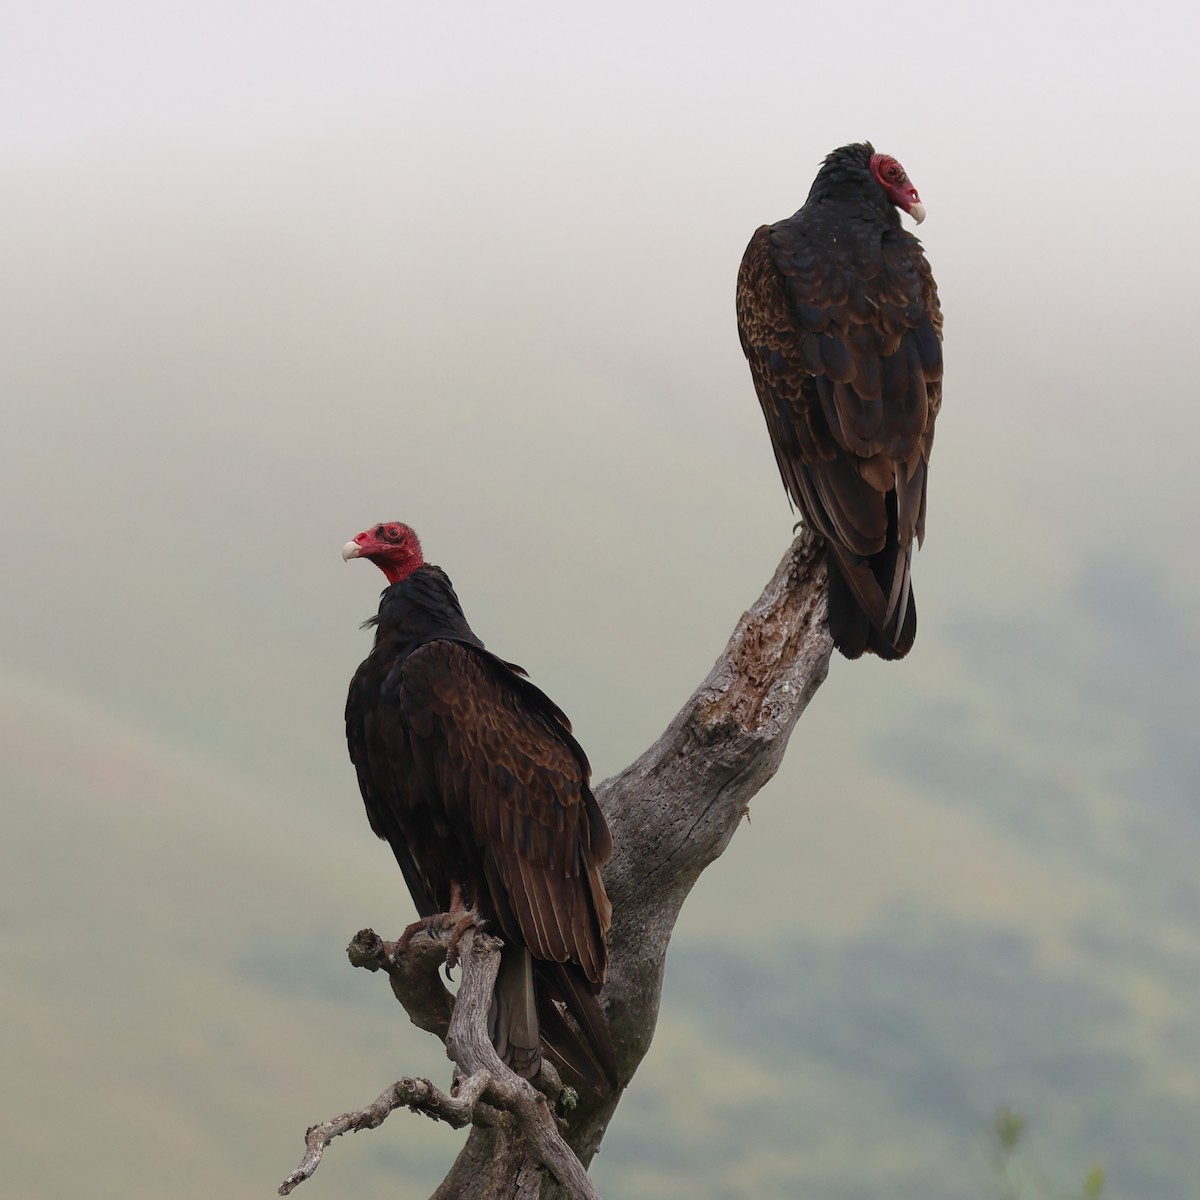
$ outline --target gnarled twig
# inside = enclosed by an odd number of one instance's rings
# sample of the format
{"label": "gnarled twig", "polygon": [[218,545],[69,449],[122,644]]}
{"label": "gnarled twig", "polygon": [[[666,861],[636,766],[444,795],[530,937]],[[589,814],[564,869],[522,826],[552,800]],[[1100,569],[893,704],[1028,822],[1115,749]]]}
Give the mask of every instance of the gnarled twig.
{"label": "gnarled twig", "polygon": [[487,1073],[481,1071],[460,1082],[450,1096],[425,1079],[402,1079],[387,1089],[370,1105],[309,1128],[306,1132],[307,1152],[299,1167],[288,1176],[277,1190],[279,1195],[288,1196],[298,1184],[311,1177],[319,1165],[324,1151],[333,1139],[345,1133],[377,1128],[397,1108],[406,1107],[459,1128],[477,1119],[492,1123],[483,1113],[477,1113],[477,1106],[489,1082]]}
{"label": "gnarled twig", "polygon": [[435,922],[411,935],[402,951],[400,942],[386,942],[370,929],[360,930],[346,949],[351,965],[373,971],[386,971],[394,994],[405,1009],[414,1025],[435,1035],[445,1042],[454,1005],[454,998],[441,981],[440,968],[447,958],[448,938],[438,935],[444,932]]}

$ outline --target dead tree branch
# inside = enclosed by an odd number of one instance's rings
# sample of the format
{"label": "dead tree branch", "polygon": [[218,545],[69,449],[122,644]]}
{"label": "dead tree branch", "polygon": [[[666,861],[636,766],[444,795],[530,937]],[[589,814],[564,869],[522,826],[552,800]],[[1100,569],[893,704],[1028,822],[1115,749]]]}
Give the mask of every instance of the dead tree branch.
{"label": "dead tree branch", "polygon": [[415,932],[402,952],[398,942],[386,942],[372,930],[360,930],[346,949],[352,965],[372,971],[385,970],[394,994],[405,1009],[414,1025],[446,1041],[455,999],[442,983],[440,968],[447,958],[447,939],[437,936],[435,925]]}
{"label": "dead tree branch", "polygon": [[364,1109],[342,1115],[324,1123],[309,1128],[306,1133],[307,1152],[299,1167],[286,1178],[278,1190],[279,1195],[289,1195],[298,1184],[310,1178],[318,1167],[326,1147],[344,1133],[376,1128],[397,1108],[406,1107],[459,1128],[476,1119],[476,1108],[490,1080],[485,1072],[480,1072],[459,1082],[453,1094],[447,1095],[426,1079],[402,1079],[387,1089],[371,1104]]}
{"label": "dead tree branch", "polygon": [[[497,1140],[488,1179],[495,1195],[537,1197],[543,1167],[570,1200],[599,1200],[586,1171],[562,1136],[546,1096],[516,1074],[498,1057],[488,1034],[488,1014],[500,960],[501,941],[469,928],[457,945],[463,972],[457,996],[451,999],[437,973],[447,948],[432,926],[415,934],[404,948],[383,941],[370,930],[360,931],[347,950],[354,965],[388,972],[395,993],[416,1025],[441,1034],[457,1070],[454,1089],[447,1095],[426,1079],[401,1079],[367,1107],[310,1128],[306,1133],[307,1152],[300,1166],[280,1185],[279,1194],[286,1195],[314,1173],[328,1144],[343,1133],[378,1127],[396,1108],[406,1107],[458,1128],[470,1123],[489,1130]],[[449,1001],[452,1011],[447,1025],[441,1029],[442,999]]]}
{"label": "dead tree branch", "polygon": [[[629,1081],[651,1044],[657,1019],[666,949],[682,905],[703,869],[723,852],[757,792],[777,771],[795,723],[826,676],[832,647],[825,623],[826,574],[820,544],[808,531],[800,532],[755,605],[742,616],[723,654],[659,740],[624,771],[599,785],[595,792],[612,830],[615,852],[603,875],[613,907],[609,972],[602,994],[623,1080]],[[443,1037],[460,1073],[470,1080],[485,1072],[489,1081],[476,1101],[468,1141],[432,1200],[522,1200],[540,1196],[547,1200],[596,1195],[583,1171],[597,1150],[622,1094],[582,1095],[567,1119],[565,1144],[544,1097],[501,1065],[486,1035],[486,1012],[493,974],[469,969],[481,953],[478,935],[468,948],[464,938],[464,979],[455,1004],[441,984],[429,947],[419,947],[412,966],[387,943],[364,944],[365,966],[388,971],[395,992],[416,1024]],[[458,1018],[469,978],[473,989],[487,978],[482,1024]],[[479,1113],[484,1099],[503,1119],[484,1119]],[[309,1156],[324,1133],[322,1125],[309,1133]],[[390,1088],[366,1113],[393,1096]],[[327,1126],[359,1117],[350,1113]]]}

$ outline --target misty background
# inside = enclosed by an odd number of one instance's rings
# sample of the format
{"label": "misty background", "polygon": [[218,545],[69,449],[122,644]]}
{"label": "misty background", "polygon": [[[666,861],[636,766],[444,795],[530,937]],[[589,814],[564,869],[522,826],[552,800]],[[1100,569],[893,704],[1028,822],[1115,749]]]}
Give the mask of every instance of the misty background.
{"label": "misty background", "polygon": [[[946,310],[946,383],[931,474],[928,538],[914,568],[920,635],[903,664],[834,661],[774,780],[686,906],[672,945],[658,1037],[620,1108],[592,1172],[605,1197],[954,1198],[993,1194],[988,1129],[1001,1103],[1027,1114],[1041,1164],[1064,1189],[1100,1161],[1113,1197],[1191,1198],[1200,1174],[1200,816],[1197,390],[1194,374],[1199,19],[1185,4],[683,4],[144,3],[7,5],[0,54],[0,337],[2,352],[0,691],[4,818],[0,849],[0,1168],[6,1194],[30,1198],[268,1196],[299,1159],[305,1126],[366,1103],[403,1073],[448,1077],[442,1048],[410,1026],[381,981],[347,967],[342,947],[360,926],[395,935],[414,914],[390,852],[370,834],[344,746],[341,709],[383,578],[338,550],[374,520],[405,519],[453,579],[475,630],[569,712],[602,779],[658,738],[789,546],[791,515],[736,335],[732,294],[740,256],[755,227],[795,211],[827,151],[866,138],[905,164],[930,213],[920,231]],[[305,1195],[420,1200],[437,1182],[462,1136],[401,1113],[376,1132],[335,1143]]]}

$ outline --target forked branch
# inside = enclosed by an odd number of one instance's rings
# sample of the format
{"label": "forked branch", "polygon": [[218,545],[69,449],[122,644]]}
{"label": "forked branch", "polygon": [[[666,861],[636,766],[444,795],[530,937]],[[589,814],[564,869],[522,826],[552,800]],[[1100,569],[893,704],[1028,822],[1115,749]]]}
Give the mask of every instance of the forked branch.
{"label": "forked branch", "polygon": [[[345,1133],[378,1127],[397,1108],[406,1107],[457,1128],[470,1124],[492,1131],[500,1139],[490,1178],[497,1195],[537,1195],[543,1167],[571,1200],[599,1200],[584,1168],[562,1136],[546,1095],[512,1072],[497,1055],[488,1034],[488,1013],[499,966],[501,942],[468,928],[457,947],[464,974],[456,997],[451,997],[442,984],[437,970],[446,957],[449,940],[438,937],[432,928],[418,931],[405,945],[385,942],[370,930],[360,931],[347,950],[353,965],[387,971],[394,991],[415,1024],[441,1035],[457,1068],[454,1087],[448,1095],[426,1079],[405,1078],[395,1083],[367,1107],[314,1126],[306,1132],[306,1153],[299,1167],[280,1185],[279,1194],[286,1195],[315,1172],[330,1141]],[[443,1000],[451,1006],[449,1021],[442,1026]]]}

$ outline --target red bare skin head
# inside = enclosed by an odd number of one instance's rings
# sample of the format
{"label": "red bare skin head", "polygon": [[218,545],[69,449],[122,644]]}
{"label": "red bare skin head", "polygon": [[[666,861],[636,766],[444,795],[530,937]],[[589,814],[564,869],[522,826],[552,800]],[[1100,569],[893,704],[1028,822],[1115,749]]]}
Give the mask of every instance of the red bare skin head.
{"label": "red bare skin head", "polygon": [[343,547],[342,559],[367,558],[382,570],[389,583],[397,583],[425,564],[420,543],[415,531],[401,522],[382,522],[360,533]]}
{"label": "red bare skin head", "polygon": [[870,170],[893,204],[912,216],[918,225],[924,220],[925,210],[917,190],[910,180],[901,164],[894,158],[888,155],[875,153],[870,160]]}

